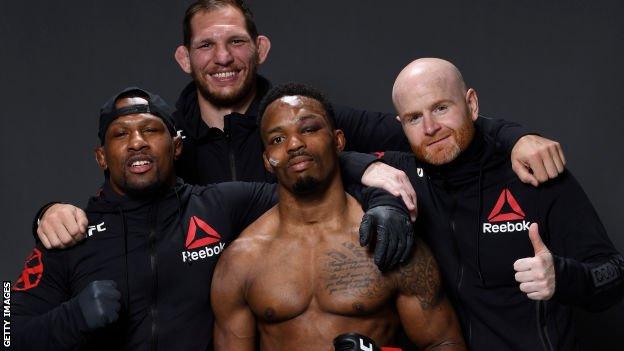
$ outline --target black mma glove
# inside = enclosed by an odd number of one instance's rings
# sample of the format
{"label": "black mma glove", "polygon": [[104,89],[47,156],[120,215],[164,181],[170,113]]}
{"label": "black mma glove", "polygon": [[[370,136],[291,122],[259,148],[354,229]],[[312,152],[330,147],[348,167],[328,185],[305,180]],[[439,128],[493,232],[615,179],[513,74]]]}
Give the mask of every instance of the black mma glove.
{"label": "black mma glove", "polygon": [[100,280],[89,283],[76,297],[78,300],[80,308],[89,329],[93,330],[114,322],[118,319],[119,315],[121,293],[117,290],[115,281],[109,280]]}
{"label": "black mma glove", "polygon": [[364,214],[360,227],[360,246],[368,246],[373,237],[376,237],[374,256],[374,261],[381,271],[387,270],[395,266],[400,262],[404,262],[408,257],[414,244],[414,234],[411,222],[407,211],[403,211],[393,206],[382,205],[371,208]]}
{"label": "black mma glove", "polygon": [[373,340],[365,336],[361,335],[357,333],[346,333],[340,335],[335,338],[333,342],[335,351],[380,351],[379,347],[375,345]]}

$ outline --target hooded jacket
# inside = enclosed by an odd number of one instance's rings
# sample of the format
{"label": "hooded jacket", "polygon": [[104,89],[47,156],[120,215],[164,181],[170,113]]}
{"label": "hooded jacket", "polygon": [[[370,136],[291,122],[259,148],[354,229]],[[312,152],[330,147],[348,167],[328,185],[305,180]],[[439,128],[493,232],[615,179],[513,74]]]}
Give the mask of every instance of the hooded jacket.
{"label": "hooded jacket", "polygon": [[[624,290],[624,260],[614,247],[587,196],[569,171],[536,188],[521,182],[513,172],[507,154],[495,140],[483,135],[477,127],[474,140],[458,158],[446,165],[434,166],[419,162],[413,154],[390,152],[384,154],[383,159],[390,164],[406,171],[419,197],[419,219],[417,223],[417,233],[423,236],[434,252],[449,295],[460,318],[466,340],[470,350],[578,350],[571,318],[571,307],[577,306],[590,310],[601,310],[616,303],[622,298]],[[548,301],[532,301],[519,288],[519,283],[515,281],[513,264],[517,259],[535,256],[528,234],[529,223],[537,222],[542,239],[554,257],[556,284],[554,296]]]}
{"label": "hooded jacket", "polygon": [[[276,203],[275,185],[243,183],[227,183],[206,187],[190,186],[179,181],[174,187],[165,192],[143,200],[135,200],[116,194],[106,182],[99,196],[91,198],[86,209],[89,224],[87,238],[76,246],[63,250],[47,250],[40,245],[32,251],[41,272],[35,284],[33,278],[25,285],[19,281],[14,285],[13,311],[17,337],[15,343],[19,349],[48,350],[74,349],[79,346],[91,350],[205,350],[211,345],[213,316],[210,306],[210,287],[213,270],[221,252],[245,227]],[[88,284],[95,280],[114,280],[122,294],[120,320],[94,332],[86,333],[86,325],[75,297]]]}
{"label": "hooded jacket", "polygon": [[[210,288],[214,268],[221,253],[244,228],[277,203],[276,185],[260,183],[223,183],[205,187],[188,185],[179,180],[174,187],[144,199],[138,200],[116,194],[107,181],[98,196],[91,198],[86,209],[89,225],[86,239],[73,247],[62,250],[47,250],[40,243],[28,258],[20,279],[14,284],[12,297],[13,345],[17,350],[212,350],[212,330],[214,319],[210,299]],[[93,280],[114,280],[122,296],[119,320],[105,327],[89,332],[76,296]],[[391,206],[400,208],[407,217],[407,212],[400,201],[388,193],[375,189],[349,185],[349,193],[355,196],[365,209],[378,206]]]}
{"label": "hooded jacket", "polygon": [[[194,82],[189,83],[182,92],[176,104],[177,110],[174,114],[175,123],[183,139],[183,152],[176,164],[176,173],[188,183],[202,185],[227,181],[246,181],[275,182],[274,177],[263,167],[262,156],[264,149],[257,124],[258,108],[261,100],[271,87],[270,81],[259,75],[257,81],[257,94],[245,114],[233,113],[224,116],[224,130],[210,127],[202,120],[198,102],[197,89]],[[367,153],[383,150],[409,151],[410,147],[395,114],[364,111],[342,106],[334,106],[336,128],[343,130],[347,142],[345,151],[355,151]],[[530,133],[518,124],[498,119],[478,118],[477,123],[483,126],[485,131],[503,141],[509,151],[520,137]]]}

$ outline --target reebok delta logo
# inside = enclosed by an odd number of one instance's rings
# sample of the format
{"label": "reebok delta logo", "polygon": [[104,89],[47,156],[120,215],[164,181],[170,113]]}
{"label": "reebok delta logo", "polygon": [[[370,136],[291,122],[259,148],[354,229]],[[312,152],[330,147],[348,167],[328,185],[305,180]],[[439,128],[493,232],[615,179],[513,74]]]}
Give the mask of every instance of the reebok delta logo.
{"label": "reebok delta logo", "polygon": [[[191,216],[190,220],[185,244],[186,250],[182,252],[182,261],[187,262],[199,260],[218,255],[223,251],[225,244],[220,242],[221,236],[208,224],[197,216]],[[194,250],[194,249],[202,248],[198,250]]]}
{"label": "reebok delta logo", "polygon": [[43,274],[44,268],[42,258],[42,254],[40,250],[36,248],[34,248],[31,254],[27,258],[24,264],[23,270],[20,276],[17,280],[13,286],[12,291],[24,291],[28,290],[37,286],[41,280]]}
{"label": "reebok delta logo", "polygon": [[[531,223],[523,219],[526,217],[524,212],[515,198],[512,194],[509,189],[505,188],[499,196],[497,201],[488,217],[488,223],[483,223],[483,233],[498,233],[522,231],[528,231]],[[511,222],[509,221],[522,220],[522,222]],[[499,224],[497,222],[505,222]]]}

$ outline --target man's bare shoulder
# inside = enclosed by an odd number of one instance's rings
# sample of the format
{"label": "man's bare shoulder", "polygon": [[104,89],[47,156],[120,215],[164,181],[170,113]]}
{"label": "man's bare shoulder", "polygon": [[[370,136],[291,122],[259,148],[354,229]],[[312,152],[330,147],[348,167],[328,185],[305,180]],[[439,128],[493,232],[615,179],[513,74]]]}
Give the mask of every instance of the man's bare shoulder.
{"label": "man's bare shoulder", "polygon": [[[273,233],[272,229],[276,224],[275,208],[273,208],[258,219],[243,231],[239,237],[226,247],[217,263],[213,279],[212,291],[212,295],[220,297],[229,295],[234,296],[239,292],[243,291],[252,269],[262,258],[261,254],[272,240],[273,236],[267,233]],[[220,284],[215,284],[216,280]]]}
{"label": "man's bare shoulder", "polygon": [[220,260],[235,260],[238,262],[245,262],[254,259],[273,241],[278,223],[278,219],[277,208],[275,207],[268,211],[250,225],[240,234],[238,238],[231,243]]}

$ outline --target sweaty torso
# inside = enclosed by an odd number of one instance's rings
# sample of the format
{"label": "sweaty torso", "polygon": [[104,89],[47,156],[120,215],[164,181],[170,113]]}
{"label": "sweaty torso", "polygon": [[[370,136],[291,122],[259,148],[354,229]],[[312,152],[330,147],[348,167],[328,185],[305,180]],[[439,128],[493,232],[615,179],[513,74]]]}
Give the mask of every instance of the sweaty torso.
{"label": "sweaty torso", "polygon": [[271,210],[245,231],[241,238],[248,246],[246,263],[252,267],[247,276],[246,300],[255,316],[260,333],[261,346],[263,350],[318,350],[331,349],[333,337],[346,332],[358,332],[384,344],[392,337],[399,324],[394,302],[396,290],[392,276],[380,272],[374,263],[370,252],[358,244],[358,229],[363,213],[359,205],[353,198],[349,197],[347,211],[341,223],[322,223],[294,226],[280,223],[277,208]]}

